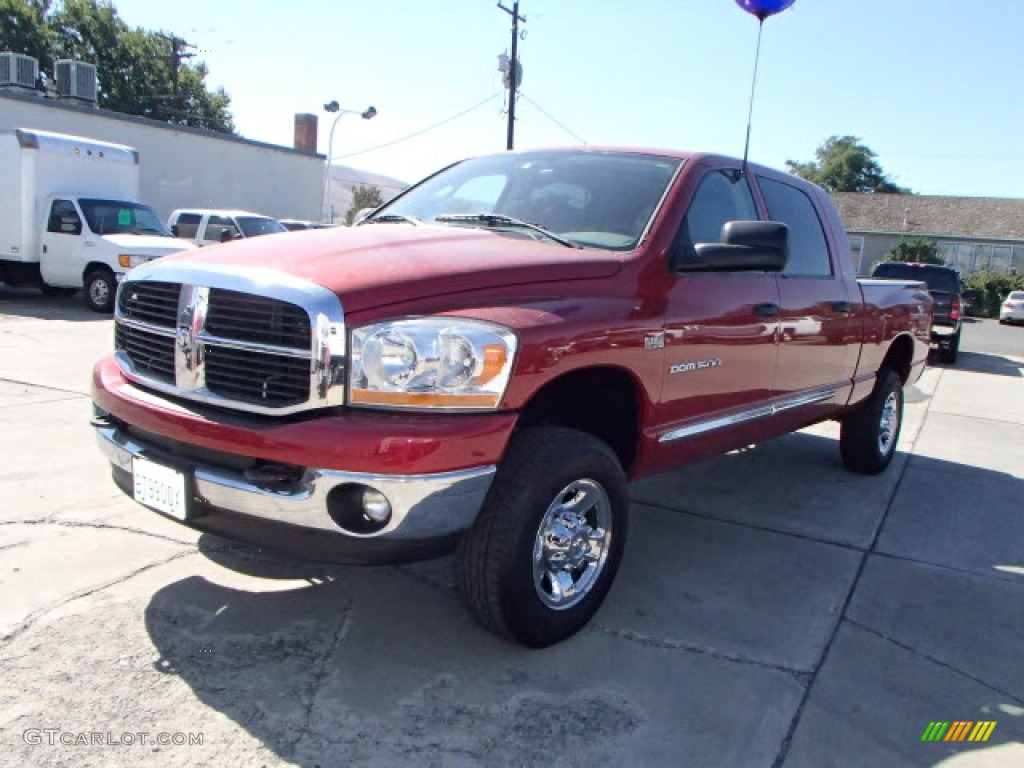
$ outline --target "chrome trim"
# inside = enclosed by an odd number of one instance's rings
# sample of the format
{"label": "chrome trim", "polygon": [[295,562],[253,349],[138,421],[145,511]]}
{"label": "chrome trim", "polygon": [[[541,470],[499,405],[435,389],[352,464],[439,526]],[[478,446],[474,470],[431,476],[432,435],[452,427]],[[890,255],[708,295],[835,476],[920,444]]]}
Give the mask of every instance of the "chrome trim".
{"label": "chrome trim", "polygon": [[[684,158],[669,158],[679,160],[678,166],[670,181],[665,188],[660,199],[648,219],[645,227],[635,245],[634,249],[638,248],[646,242],[654,225],[655,221],[662,210],[669,195],[674,188],[688,161]],[[646,156],[653,157],[651,154]]]}
{"label": "chrome trim", "polygon": [[[175,384],[153,378],[136,369],[127,355],[118,350],[114,357],[127,379],[161,393],[207,404],[266,415],[286,415],[318,408],[342,406],[345,402],[346,366],[346,332],[343,307],[337,295],[325,287],[274,269],[189,262],[150,262],[134,269],[118,290],[127,290],[134,282],[155,281],[181,285],[176,328],[168,328],[123,317],[118,300],[115,304],[115,322],[177,340],[175,351]],[[269,407],[237,400],[212,393],[205,386],[204,344],[310,360],[309,399],[298,405]],[[211,288],[235,291],[291,303],[305,309],[310,319],[311,335],[309,348],[298,349],[227,339],[204,332],[205,318]]]}
{"label": "chrome trim", "polygon": [[[193,472],[195,494],[212,506],[267,520],[305,528],[327,531],[353,538],[414,541],[458,533],[473,524],[494,477],[497,468],[492,465],[450,472],[425,475],[383,475],[308,468],[293,491],[276,491],[255,485],[238,472],[200,465]],[[359,534],[340,528],[327,513],[326,495],[336,487],[348,484],[361,484],[375,489],[387,496],[392,508],[392,518],[382,530],[371,534]],[[113,425],[98,419],[94,421],[99,448],[114,467],[131,473],[133,457],[146,457],[150,450],[146,445],[123,434]]]}
{"label": "chrome trim", "polygon": [[668,443],[762,418],[770,417],[783,412],[833,399],[838,391],[834,389],[830,389],[798,396],[769,406],[763,406],[710,420],[701,422],[667,432],[659,438],[658,443]]}

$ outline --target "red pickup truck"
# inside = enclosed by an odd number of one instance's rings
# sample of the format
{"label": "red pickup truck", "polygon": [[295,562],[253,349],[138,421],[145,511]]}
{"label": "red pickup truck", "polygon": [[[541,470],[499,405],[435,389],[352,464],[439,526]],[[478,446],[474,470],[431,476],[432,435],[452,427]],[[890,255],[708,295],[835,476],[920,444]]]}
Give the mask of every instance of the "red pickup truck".
{"label": "red pickup truck", "polygon": [[797,177],[707,154],[590,148],[508,153],[458,162],[421,182],[350,229],[302,232],[217,246],[138,267],[121,284],[116,301],[115,354],[100,361],[93,372],[94,426],[119,486],[141,503],[194,528],[319,559],[392,563],[457,550],[458,583],[470,611],[489,629],[528,646],[547,646],[573,634],[593,616],[612,583],[626,540],[628,481],[833,418],[841,421],[840,455],[848,468],[868,474],[884,470],[894,455],[901,424],[904,386],[921,375],[927,356],[933,304],[922,283],[857,280],[841,221],[825,193]]}

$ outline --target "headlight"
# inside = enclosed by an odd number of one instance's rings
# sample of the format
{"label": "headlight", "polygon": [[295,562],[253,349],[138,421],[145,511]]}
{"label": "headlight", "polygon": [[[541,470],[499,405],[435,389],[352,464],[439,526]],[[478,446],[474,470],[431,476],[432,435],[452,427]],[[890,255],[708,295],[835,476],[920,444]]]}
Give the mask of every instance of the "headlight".
{"label": "headlight", "polygon": [[118,257],[118,262],[120,266],[126,269],[130,269],[150,261],[147,256],[138,255],[120,254]]}
{"label": "headlight", "polygon": [[350,404],[360,405],[416,408],[492,409],[499,406],[509,379],[517,342],[516,336],[507,328],[486,322],[455,318],[430,317],[374,324],[353,330],[349,371]]}

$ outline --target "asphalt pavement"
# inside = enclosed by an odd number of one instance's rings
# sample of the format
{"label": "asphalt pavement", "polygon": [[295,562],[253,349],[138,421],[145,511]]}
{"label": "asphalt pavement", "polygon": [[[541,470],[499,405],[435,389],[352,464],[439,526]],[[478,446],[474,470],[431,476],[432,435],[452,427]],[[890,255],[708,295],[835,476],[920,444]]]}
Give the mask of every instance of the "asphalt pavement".
{"label": "asphalt pavement", "polygon": [[[80,297],[54,299],[0,289],[0,489],[0,766],[594,766],[1013,766],[1024,764],[1024,328],[968,323],[958,364],[934,367],[910,390],[899,454],[887,472],[874,478],[849,474],[840,465],[835,424],[822,425],[634,484],[630,539],[617,582],[594,622],[576,637],[547,651],[529,651],[493,637],[469,620],[454,592],[450,558],[403,567],[341,567],[305,563],[200,535],[137,506],[115,488],[89,428],[88,371],[111,344],[111,322],[82,308]],[[966,740],[921,741],[936,721]]]}

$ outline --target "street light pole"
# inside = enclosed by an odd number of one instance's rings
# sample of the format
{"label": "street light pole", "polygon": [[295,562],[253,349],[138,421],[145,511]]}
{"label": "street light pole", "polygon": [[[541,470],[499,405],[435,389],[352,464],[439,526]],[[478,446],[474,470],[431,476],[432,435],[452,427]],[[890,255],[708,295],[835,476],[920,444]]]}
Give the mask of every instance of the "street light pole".
{"label": "street light pole", "polygon": [[333,157],[333,142],[334,132],[338,122],[343,115],[351,113],[360,114],[363,119],[372,119],[378,112],[372,105],[363,111],[341,108],[337,100],[324,104],[325,111],[336,114],[331,126],[329,137],[328,152],[325,175],[325,185],[323,214],[322,219],[329,224],[333,223],[333,205],[331,199],[331,187],[332,183],[331,172]]}

